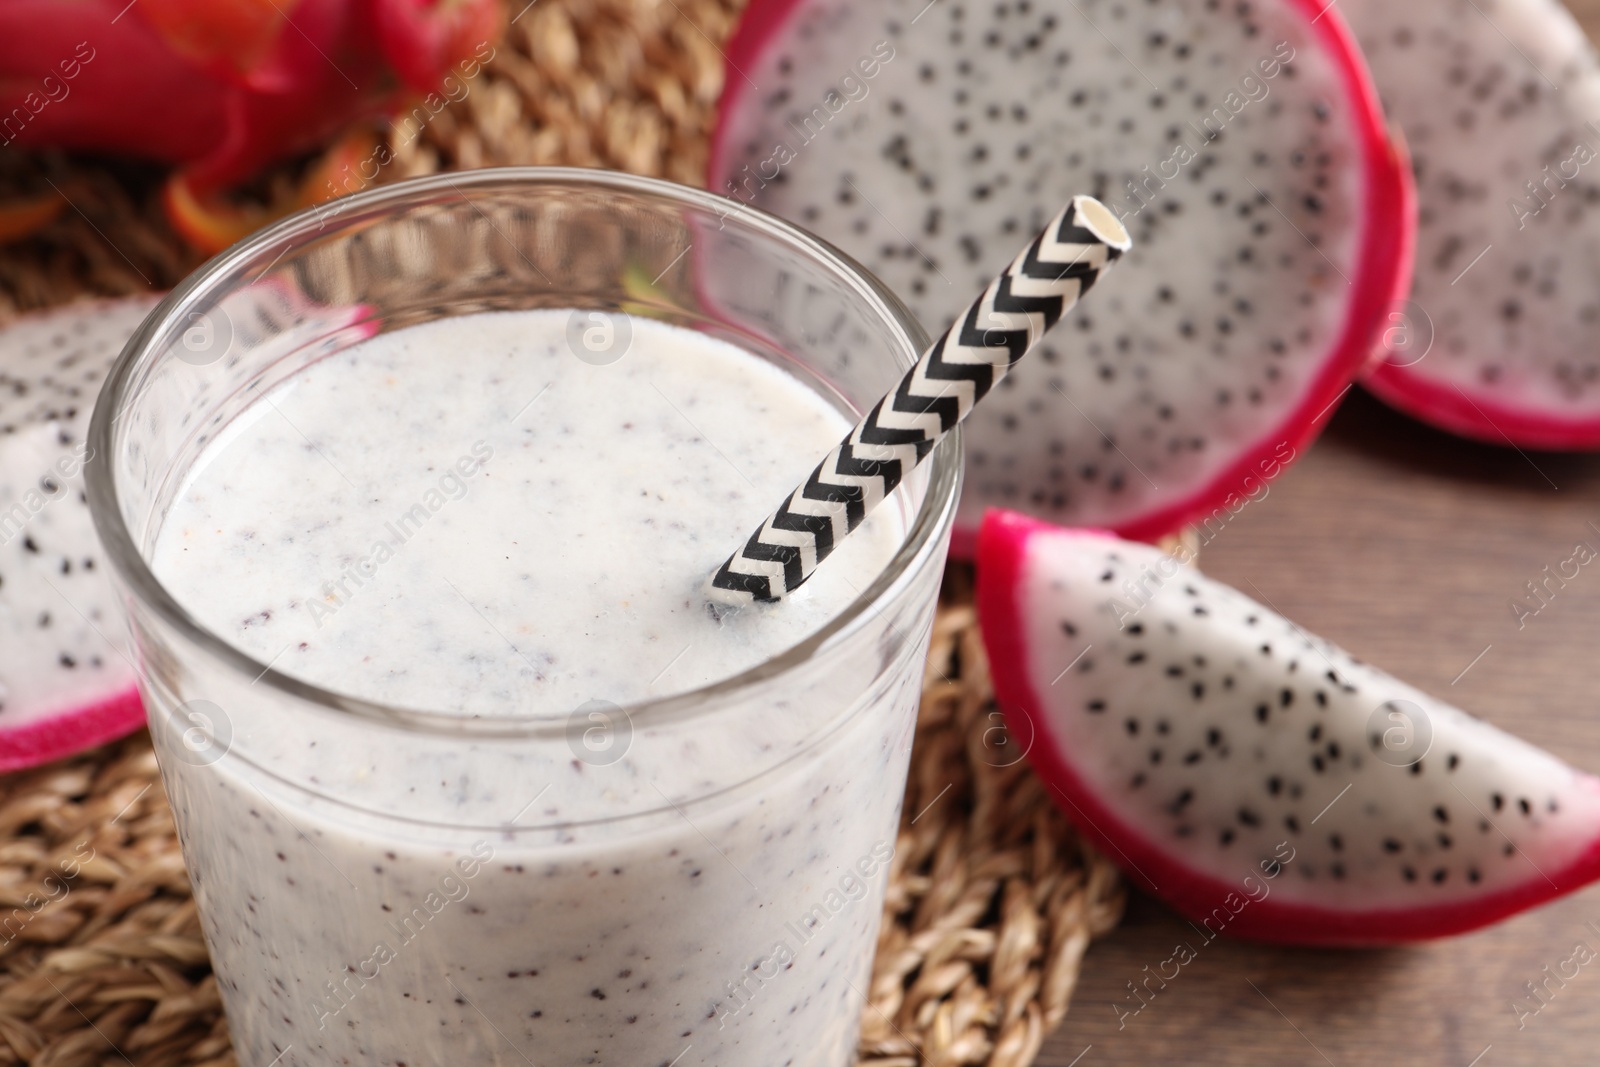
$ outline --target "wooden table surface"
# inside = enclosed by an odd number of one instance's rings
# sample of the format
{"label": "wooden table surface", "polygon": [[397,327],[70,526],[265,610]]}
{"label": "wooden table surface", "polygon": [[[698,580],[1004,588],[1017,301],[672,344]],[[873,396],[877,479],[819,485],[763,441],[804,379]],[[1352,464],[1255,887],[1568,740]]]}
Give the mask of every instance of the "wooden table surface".
{"label": "wooden table surface", "polygon": [[[1588,567],[1520,630],[1509,602],[1545,567],[1567,559],[1580,539],[1600,549],[1600,457],[1538,454],[1474,445],[1427,430],[1354,390],[1322,439],[1259,503],[1250,505],[1207,547],[1200,561],[1207,573],[1238,585],[1248,578],[1283,612],[1367,660],[1565,757],[1580,768],[1600,773],[1600,647],[1600,567]],[[1381,951],[1293,950],[1222,939],[1199,947],[1198,958],[1120,1030],[1115,1004],[1126,1004],[1127,985],[1195,934],[1176,914],[1149,898],[1134,896],[1124,926],[1089,950],[1070,1015],[1046,1046],[1038,1067],[1186,1064],[1234,1067],[1297,1064],[1493,1067],[1600,1064],[1600,958],[1582,969],[1535,1014],[1519,1018],[1512,1002],[1532,1007],[1523,987],[1570,957],[1579,942],[1600,953],[1600,885],[1471,936]],[[1594,39],[1600,40],[1600,0],[1573,2]]]}

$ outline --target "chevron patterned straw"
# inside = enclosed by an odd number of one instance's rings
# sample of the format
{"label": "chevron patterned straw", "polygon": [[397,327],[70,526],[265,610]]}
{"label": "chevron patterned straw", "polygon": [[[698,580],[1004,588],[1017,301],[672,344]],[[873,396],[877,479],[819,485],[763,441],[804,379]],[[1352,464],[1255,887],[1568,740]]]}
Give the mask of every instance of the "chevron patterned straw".
{"label": "chevron patterned straw", "polygon": [[815,470],[707,581],[706,595],[713,603],[730,606],[778,601],[804,583],[821,563],[984,396],[1018,362],[1132,244],[1128,234],[1110,210],[1092,197],[1077,196],[924,354]]}

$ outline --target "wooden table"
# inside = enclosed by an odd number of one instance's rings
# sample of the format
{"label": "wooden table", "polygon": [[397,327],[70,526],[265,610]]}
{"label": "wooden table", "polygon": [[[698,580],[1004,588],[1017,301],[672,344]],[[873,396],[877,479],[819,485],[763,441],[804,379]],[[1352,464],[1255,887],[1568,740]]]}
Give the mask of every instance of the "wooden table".
{"label": "wooden table", "polygon": [[[1474,445],[1424,429],[1354,391],[1322,440],[1259,503],[1249,506],[1205,549],[1203,569],[1236,585],[1248,578],[1282,611],[1361,657],[1565,757],[1579,767],[1600,773],[1600,564],[1590,565],[1519,631],[1510,603],[1545,566],[1567,559],[1580,539],[1600,550],[1600,457],[1552,456]],[[1120,1031],[1114,1004],[1126,1004],[1127,985],[1195,934],[1176,914],[1149,898],[1135,896],[1123,927],[1090,949],[1068,1020],[1046,1045],[1039,1067],[1150,1065],[1394,1064],[1421,1067],[1600,1065],[1600,957],[1584,968],[1536,1014],[1519,1019],[1513,1001],[1532,1009],[1523,986],[1568,958],[1579,941],[1600,955],[1600,885],[1535,911],[1471,936],[1382,951],[1314,951],[1272,948],[1223,938],[1199,948],[1199,957]],[[1573,4],[1600,40],[1600,0]]]}

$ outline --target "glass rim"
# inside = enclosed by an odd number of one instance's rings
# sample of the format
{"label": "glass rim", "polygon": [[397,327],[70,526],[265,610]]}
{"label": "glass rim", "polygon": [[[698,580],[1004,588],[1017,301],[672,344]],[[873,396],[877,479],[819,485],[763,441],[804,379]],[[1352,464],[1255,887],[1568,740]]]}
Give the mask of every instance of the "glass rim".
{"label": "glass rim", "polygon": [[[159,356],[153,339],[168,335],[200,301],[260,282],[290,250],[318,240],[329,240],[376,214],[394,212],[450,193],[470,203],[467,190],[494,186],[583,187],[661,200],[704,211],[740,225],[799,254],[837,279],[895,335],[899,346],[914,362],[929,343],[926,333],[904,303],[866,268],[830,243],[789,222],[739,200],[666,180],[589,167],[493,167],[409,179],[301,210],[234,244],[194,270],[146,315],[122,349],[98,394],[88,433],[90,455],[104,460],[85,465],[86,493],[97,535],[125,592],[189,644],[234,674],[320,710],[426,734],[506,739],[564,733],[573,710],[501,717],[474,717],[372,701],[309,683],[259,660],[223,639],[184,608],[155,574],[133,538],[123,514],[113,458],[118,424],[137,372]],[[617,706],[636,725],[710,715],[737,694],[809,666],[833,649],[848,644],[921,568],[933,565],[936,545],[953,523],[962,471],[959,426],[943,437],[927,460],[928,488],[897,552],[859,595],[809,636],[738,674],[671,695]]]}

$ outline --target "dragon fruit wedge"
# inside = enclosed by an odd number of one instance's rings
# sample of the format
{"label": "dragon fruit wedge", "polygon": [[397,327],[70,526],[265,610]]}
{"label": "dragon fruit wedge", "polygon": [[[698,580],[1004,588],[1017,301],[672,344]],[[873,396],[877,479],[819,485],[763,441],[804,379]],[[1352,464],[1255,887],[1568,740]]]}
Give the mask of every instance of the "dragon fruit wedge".
{"label": "dragon fruit wedge", "polygon": [[1558,0],[1430,0],[1426,3],[1351,0],[1340,4],[1366,51],[1385,102],[1403,128],[1412,151],[1421,205],[1414,298],[1408,321],[1395,323],[1401,347],[1373,370],[1364,384],[1391,405],[1448,431],[1498,444],[1557,449],[1600,449],[1600,360],[1593,343],[1600,317],[1600,64],[1582,29]]}
{"label": "dragon fruit wedge", "polygon": [[1066,811],[1128,874],[1210,932],[1305,944],[1378,944],[1446,935],[1481,926],[1600,879],[1600,780],[1360,662],[1255,602],[1152,547],[1096,531],[1067,530],[998,509],[986,517],[979,539],[977,601],[997,694],[1011,731]]}
{"label": "dragon fruit wedge", "polygon": [[155,302],[150,298],[88,303],[22,318],[0,330],[0,771],[46,762],[129,733],[145,722],[122,622],[83,493],[83,467],[93,460],[84,434],[102,380],[128,337]]}
{"label": "dragon fruit wedge", "polygon": [[968,422],[966,487],[958,521],[957,550],[966,552],[986,506],[1012,507],[1064,524],[1105,526],[1140,539],[1166,534],[1260,488],[1298,454],[1374,349],[1393,304],[1408,288],[1414,220],[1408,169],[1385,128],[1366,68],[1335,7],[1321,0],[1161,0],[1001,1],[992,5],[916,0],[752,0],[733,39],[709,173],[710,188],[810,227],[866,264],[936,333],[1070,195],[1086,191],[1115,207],[1136,243],[1097,304],[1008,378]]}

